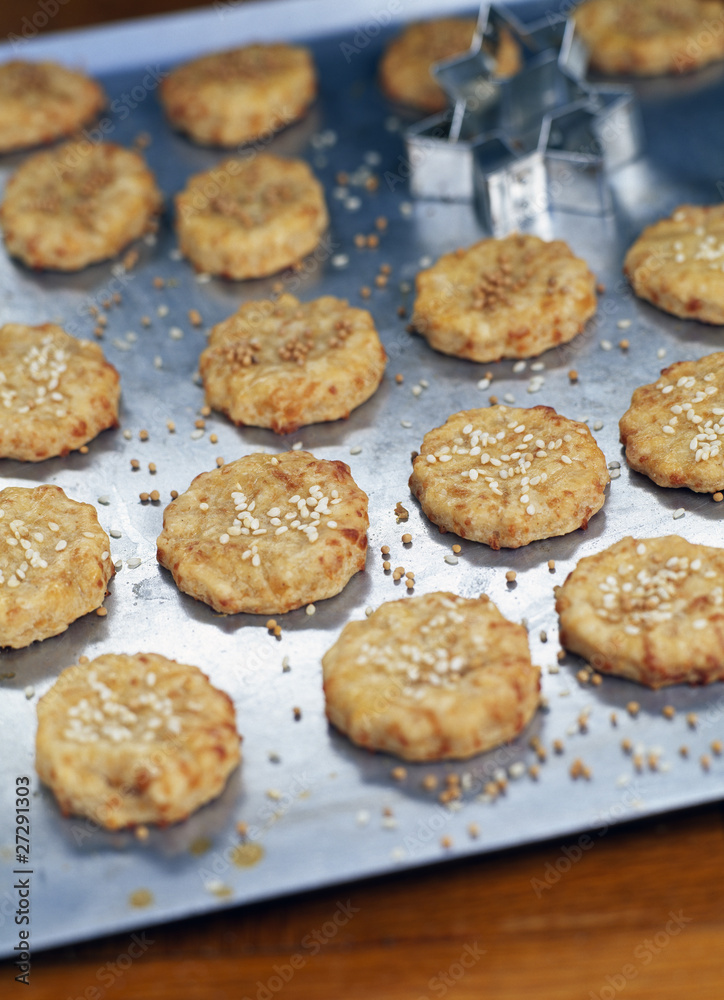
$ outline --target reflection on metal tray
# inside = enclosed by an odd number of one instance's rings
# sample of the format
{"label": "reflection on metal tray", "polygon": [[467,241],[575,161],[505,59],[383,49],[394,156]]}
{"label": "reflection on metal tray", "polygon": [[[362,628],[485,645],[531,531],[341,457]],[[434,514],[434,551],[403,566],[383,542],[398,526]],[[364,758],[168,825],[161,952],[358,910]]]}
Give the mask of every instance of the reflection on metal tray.
{"label": "reflection on metal tray", "polygon": [[[553,590],[578,560],[627,534],[646,536],[677,531],[692,541],[716,542],[723,507],[686,490],[663,490],[625,468],[616,427],[636,385],[653,379],[664,364],[717,350],[721,331],[670,317],[633,298],[621,274],[622,255],[641,227],[685,201],[715,202],[724,158],[724,132],[714,129],[724,98],[721,66],[684,79],[636,82],[647,140],[647,157],[616,172],[612,217],[541,216],[534,225],[540,236],[565,238],[605,284],[597,317],[575,341],[525,365],[506,362],[482,366],[437,354],[409,332],[397,309],[410,306],[414,274],[440,254],[484,236],[469,204],[414,202],[409,196],[402,113],[384,101],[374,81],[379,49],[395,29],[367,2],[277,0],[271,21],[268,4],[218,5],[219,9],[38,40],[24,54],[87,62],[113,99],[111,139],[128,144],[142,130],[153,136],[147,155],[169,200],[189,174],[217,163],[222,151],[197,148],[168,129],[160,114],[149,67],[162,69],[201,51],[263,37],[303,38],[323,23],[331,33],[312,40],[322,79],[321,95],[309,118],[272,140],[271,149],[308,158],[326,186],[332,219],[329,239],[299,274],[246,283],[199,280],[178,256],[168,216],[154,245],[141,244],[139,264],[129,274],[108,263],[72,276],[32,274],[0,253],[2,321],[62,321],[80,336],[93,337],[87,307],[120,293],[122,301],[110,307],[103,346],[122,378],[122,429],[105,433],[83,454],[37,464],[2,462],[3,484],[58,483],[72,498],[96,504],[103,527],[121,533],[112,542],[113,559],[122,561],[103,619],[92,615],[57,637],[20,651],[1,653],[0,948],[9,955],[15,943],[14,778],[31,775],[32,945],[37,948],[397,869],[485,852],[719,798],[724,794],[724,758],[714,757],[707,773],[698,758],[724,731],[722,686],[654,692],[608,677],[597,688],[576,679],[582,663],[571,656],[559,664]],[[382,569],[379,548],[385,543],[394,562],[414,571],[418,593],[447,588],[467,596],[487,591],[507,617],[527,621],[534,660],[542,666],[547,707],[517,742],[464,763],[407,767],[404,780],[392,780],[393,759],[360,751],[325,724],[319,659],[349,619],[403,593]],[[182,824],[153,832],[143,844],[127,833],[108,834],[77,818],[62,818],[51,796],[32,775],[36,700],[78,655],[153,650],[199,666],[234,699],[244,740],[242,767],[221,798]],[[371,500],[369,568],[309,618],[303,610],[283,616],[281,641],[268,634],[262,616],[221,616],[180,593],[154,560],[163,504],[140,504],[139,492],[183,490],[197,473],[254,450],[277,451],[299,442],[322,457],[344,459]],[[445,560],[455,539],[428,524],[407,490],[411,454],[427,431],[458,409],[487,405],[491,394],[519,405],[550,404],[568,416],[587,419],[609,462],[622,465],[588,531],[506,552],[462,540],[457,565]],[[205,335],[188,321],[188,310],[198,309],[206,327],[226,317],[244,300],[269,294],[275,280],[305,299],[331,293],[371,308],[391,360],[379,392],[346,421],[308,428],[280,440],[270,431],[235,428],[219,415],[208,417],[202,437],[193,434],[203,395],[194,374]],[[625,736],[659,763],[638,773],[620,746]],[[396,17],[453,9],[450,2],[396,3]],[[463,799],[445,808],[437,797],[448,773],[459,775]],[[592,769],[590,781],[573,781],[568,772],[575,757]],[[246,822],[255,848],[238,852],[237,822]],[[357,248],[354,236],[378,234],[379,248]],[[386,287],[374,284],[383,262],[393,269]],[[22,156],[1,160],[3,182]],[[491,797],[485,786],[505,779],[505,792]],[[404,525],[394,517],[398,501],[410,512]],[[438,777],[437,792],[421,786],[426,774]],[[641,707],[635,719],[624,707],[634,698]],[[686,726],[688,712],[698,713],[698,728]],[[554,738],[564,742],[562,755],[550,751]],[[409,550],[400,543],[403,531],[414,537]],[[673,720],[661,715],[667,703],[677,710]]]}

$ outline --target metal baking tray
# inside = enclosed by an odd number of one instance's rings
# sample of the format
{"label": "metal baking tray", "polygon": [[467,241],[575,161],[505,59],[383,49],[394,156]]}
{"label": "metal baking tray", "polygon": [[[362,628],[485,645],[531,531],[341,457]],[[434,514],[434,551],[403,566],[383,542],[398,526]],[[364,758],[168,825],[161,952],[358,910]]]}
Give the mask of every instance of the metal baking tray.
{"label": "metal baking tray", "polygon": [[[10,955],[16,942],[15,777],[31,776],[31,947],[37,949],[299,891],[593,829],[600,835],[613,823],[717,799],[724,795],[724,759],[708,749],[724,732],[724,699],[721,685],[652,692],[610,677],[597,687],[578,682],[582,662],[571,656],[559,664],[553,591],[579,559],[628,534],[645,536],[679,532],[693,542],[718,542],[724,505],[686,490],[663,490],[625,467],[616,426],[636,385],[653,380],[663,365],[718,350],[722,331],[668,316],[633,298],[621,274],[623,252],[642,227],[682,203],[720,201],[724,162],[724,133],[718,125],[724,100],[724,64],[684,78],[636,82],[646,137],[646,156],[613,177],[614,215],[601,217],[559,213],[536,220],[538,235],[565,238],[605,285],[597,316],[573,342],[523,366],[509,362],[481,365],[437,354],[407,329],[397,307],[409,307],[415,272],[445,252],[484,236],[469,204],[411,201],[400,128],[406,117],[382,98],[374,79],[379,51],[400,20],[458,8],[444,0],[398,0],[382,7],[363,0],[286,0],[238,5],[231,0],[212,9],[41,38],[21,48],[24,56],[82,64],[101,78],[112,100],[108,138],[128,145],[140,131],[153,137],[147,155],[169,201],[189,174],[217,163],[223,152],[196,148],[165,125],[154,93],[160,72],[197,53],[256,39],[309,39],[320,67],[321,95],[308,118],[272,140],[271,150],[307,158],[325,184],[331,212],[330,240],[301,272],[253,282],[200,281],[178,255],[168,210],[154,245],[140,244],[140,264],[126,275],[110,262],[71,276],[32,273],[0,253],[0,316],[3,322],[59,320],[80,337],[93,337],[88,307],[120,291],[123,301],[109,309],[103,347],[122,378],[122,427],[93,441],[88,452],[35,464],[0,462],[2,485],[59,484],[72,498],[96,504],[103,527],[116,531],[111,554],[123,567],[112,582],[107,617],[87,616],[62,635],[0,657],[0,955]],[[407,766],[403,780],[392,779],[393,758],[357,749],[325,723],[319,659],[347,621],[405,593],[382,570],[379,549],[388,543],[392,561],[416,572],[416,594],[444,588],[466,595],[488,592],[506,616],[527,623],[548,706],[519,740],[465,763]],[[182,824],[152,832],[143,844],[130,833],[109,834],[78,818],[62,818],[51,795],[33,777],[35,702],[79,655],[153,650],[199,666],[234,699],[243,740],[244,761],[221,797]],[[368,568],[310,618],[303,609],[281,617],[282,639],[269,636],[262,616],[221,616],[179,592],[154,557],[164,504],[140,504],[139,492],[184,490],[197,473],[256,450],[277,451],[301,443],[320,457],[345,460],[371,501]],[[570,417],[587,419],[608,460],[622,464],[602,510],[585,531],[507,552],[464,541],[456,566],[445,560],[455,539],[429,525],[407,489],[411,455],[426,431],[458,409],[487,405],[491,393],[517,405],[549,404]],[[389,355],[388,372],[377,394],[346,421],[310,427],[282,439],[265,430],[238,429],[214,413],[200,437],[193,434],[204,395],[194,375],[205,332],[190,325],[187,310],[198,309],[207,328],[251,298],[267,296],[276,281],[305,299],[333,293],[372,310]],[[446,808],[436,798],[448,774],[458,774],[464,798]],[[372,234],[380,216],[388,219],[377,249],[357,249],[353,237]],[[641,774],[619,745],[625,737],[645,759]],[[590,780],[572,780],[568,770],[576,757],[591,769]],[[239,849],[238,821],[247,822],[252,848]],[[386,289],[374,285],[382,262],[393,267]],[[0,160],[2,184],[23,157]],[[505,778],[505,792],[491,798],[485,785]],[[441,780],[437,793],[421,787],[428,773]],[[409,510],[409,521],[396,523],[397,502]],[[549,751],[539,763],[531,737]],[[636,718],[625,711],[631,699],[641,704]],[[712,756],[708,772],[698,762],[703,752]],[[541,766],[537,781],[527,774],[531,763]],[[563,754],[551,751],[553,739],[564,741]],[[677,713],[669,720],[660,711],[670,703]],[[4,44],[1,59],[18,53]]]}

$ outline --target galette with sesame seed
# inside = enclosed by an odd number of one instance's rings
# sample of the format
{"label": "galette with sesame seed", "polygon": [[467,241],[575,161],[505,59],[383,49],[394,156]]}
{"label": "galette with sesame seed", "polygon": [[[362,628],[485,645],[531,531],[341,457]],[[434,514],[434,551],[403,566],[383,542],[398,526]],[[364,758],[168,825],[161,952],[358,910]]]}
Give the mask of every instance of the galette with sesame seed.
{"label": "galette with sesame seed", "polygon": [[609,478],[604,456],[586,425],[565,417],[549,407],[515,408],[501,406],[456,412],[443,425],[428,432],[414,461],[409,485],[427,517],[443,531],[450,531],[462,537],[487,544],[494,549],[520,547],[536,540],[558,536],[586,527],[590,518],[602,507]]}
{"label": "galette with sesame seed", "polygon": [[209,170],[190,176],[184,190],[175,196],[176,226],[180,250],[199,271],[238,280],[268,276],[295,264],[316,248],[329,222],[323,187],[305,161],[262,152],[246,158],[231,158]]}
{"label": "galette with sesame seed", "polygon": [[34,462],[69,453],[96,437],[101,431],[118,426],[119,376],[115,368],[105,360],[102,350],[96,343],[76,339],[54,324],[45,324],[35,327],[12,323],[0,327],[0,457]]}
{"label": "galette with sesame seed", "polygon": [[581,559],[556,593],[556,608],[560,621],[560,644],[583,657],[598,671],[618,675],[654,688],[680,683],[705,684],[724,679],[724,549],[695,544],[675,535],[654,538],[624,538],[605,550]]}
{"label": "galette with sesame seed", "polygon": [[279,454],[255,453],[196,477],[187,490],[164,510],[163,529],[157,540],[158,562],[170,571],[179,589],[222,613],[280,614],[340,593],[354,574],[364,569],[367,549],[368,500],[343,462],[319,459],[306,451],[291,451]]}
{"label": "galette with sesame seed", "polygon": [[200,669],[151,653],[129,655],[105,654],[90,662],[82,662],[66,668],[38,704],[38,725],[36,741],[36,769],[42,781],[52,789],[64,814],[84,815],[104,827],[113,830],[144,823],[166,824],[183,820],[193,811],[220,794],[241,757],[234,706],[228,695],[214,687]]}
{"label": "galette with sesame seed", "polygon": [[81,270],[91,264],[113,257],[153,226],[155,215],[161,210],[162,198],[153,175],[140,154],[112,143],[99,143],[89,149],[87,140],[70,142],[50,150],[38,153],[25,160],[7,182],[0,211],[0,222],[8,252],[31,268],[56,270],[65,272]]}
{"label": "galette with sesame seed", "polygon": [[160,98],[171,125],[185,132],[195,141],[202,144],[227,147],[240,146],[261,136],[263,145],[268,142],[271,134],[304,116],[317,94],[316,73],[312,53],[306,47],[277,43],[255,44],[218,52],[213,52],[176,67],[160,83]]}
{"label": "galette with sesame seed", "polygon": [[207,404],[225,413],[237,424],[271,428],[278,433],[288,433],[304,425],[343,418],[369,398],[378,388],[385,369],[386,356],[369,311],[350,307],[348,302],[328,295],[304,304],[291,294],[283,294],[276,300],[248,301],[232,316],[212,328],[207,347],[201,354],[199,368],[204,384]]}
{"label": "galette with sesame seed", "polygon": [[724,437],[724,352],[718,352],[694,361],[678,362],[664,369],[656,382],[641,386],[634,391],[630,406],[619,422],[620,438],[625,447],[627,461],[632,468],[645,474],[658,485],[666,487],[687,487],[695,492],[712,493],[724,489],[724,453],[721,448]]}
{"label": "galette with sesame seed", "polygon": [[624,271],[636,294],[662,310],[682,318],[720,325],[724,325],[724,203],[709,206],[681,205],[671,216],[646,227],[625,255]]}
{"label": "galette with sesame seed", "polygon": [[463,598],[451,593],[439,592],[385,603],[364,620],[349,623],[323,658],[323,669],[326,712],[330,721],[354,742],[366,748],[388,752],[409,760],[426,761],[467,758],[513,738],[531,722],[539,703],[539,667],[532,665],[525,627],[507,620],[485,594],[475,598]]}
{"label": "galette with sesame seed", "polygon": [[429,268],[418,273],[412,325],[435,349],[443,353],[482,362],[508,358],[529,358],[573,339],[597,310],[596,280],[585,261],[575,256],[564,241],[546,242],[533,235],[515,233],[502,239],[491,238],[444,255]]}
{"label": "galette with sesame seed", "polygon": [[108,535],[101,527],[94,506],[69,499],[61,488],[53,485],[42,485],[34,488],[8,487],[0,491],[0,647],[22,648],[33,642],[60,634],[79,617],[101,607],[105,598],[107,585],[114,572]]}

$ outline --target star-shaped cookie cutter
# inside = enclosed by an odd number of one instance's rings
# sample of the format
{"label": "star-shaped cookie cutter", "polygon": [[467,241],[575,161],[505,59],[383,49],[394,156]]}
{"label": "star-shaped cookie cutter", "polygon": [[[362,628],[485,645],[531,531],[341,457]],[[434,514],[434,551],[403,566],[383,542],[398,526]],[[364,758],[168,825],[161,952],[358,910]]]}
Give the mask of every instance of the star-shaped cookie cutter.
{"label": "star-shaped cookie cutter", "polygon": [[[419,198],[474,201],[482,221],[496,236],[509,232],[553,208],[591,214],[605,214],[612,210],[608,174],[640,155],[643,143],[638,108],[630,88],[587,83],[588,53],[570,20],[557,23],[541,21],[525,26],[506,10],[488,3],[482,4],[472,45],[466,54],[437,64],[432,71],[451,100],[451,108],[408,128],[405,135],[412,193]],[[506,79],[494,78],[494,62],[485,47],[504,27],[516,37],[524,54],[524,65],[518,73]]]}

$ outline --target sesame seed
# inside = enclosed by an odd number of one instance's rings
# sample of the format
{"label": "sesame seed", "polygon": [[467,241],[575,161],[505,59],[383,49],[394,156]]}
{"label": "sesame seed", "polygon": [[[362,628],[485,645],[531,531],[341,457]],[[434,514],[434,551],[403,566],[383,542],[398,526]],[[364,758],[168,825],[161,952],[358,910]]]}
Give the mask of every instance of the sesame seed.
{"label": "sesame seed", "polygon": [[55,546],[55,551],[59,552],[64,550],[67,546],[67,541],[62,539],[57,542]]}
{"label": "sesame seed", "polygon": [[684,516],[686,512],[684,508],[679,508],[673,512],[673,519],[679,519]]}
{"label": "sesame seed", "polygon": [[305,610],[307,615],[310,616],[314,615],[316,611],[316,608],[314,604],[308,604]]}
{"label": "sesame seed", "polygon": [[508,570],[505,575],[506,581],[510,583],[515,581],[517,576],[516,572],[512,570]]}

